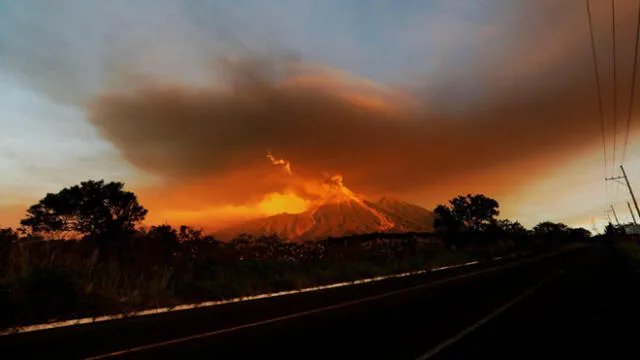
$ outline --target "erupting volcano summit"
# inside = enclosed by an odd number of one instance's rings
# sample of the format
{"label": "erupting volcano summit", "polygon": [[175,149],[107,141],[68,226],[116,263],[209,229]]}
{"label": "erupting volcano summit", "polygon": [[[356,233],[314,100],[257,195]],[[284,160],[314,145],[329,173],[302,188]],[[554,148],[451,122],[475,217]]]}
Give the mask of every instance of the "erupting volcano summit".
{"label": "erupting volcano summit", "polygon": [[432,230],[433,218],[433,213],[419,206],[399,200],[386,197],[374,202],[366,200],[354,193],[343,184],[343,178],[339,175],[335,175],[326,179],[322,184],[324,192],[323,198],[305,212],[294,214],[285,213],[253,220],[221,231],[216,235],[222,239],[229,239],[243,234],[254,236],[266,236],[275,235],[281,238],[291,240],[315,240],[330,237],[339,237],[359,234],[376,233],[422,232]]}

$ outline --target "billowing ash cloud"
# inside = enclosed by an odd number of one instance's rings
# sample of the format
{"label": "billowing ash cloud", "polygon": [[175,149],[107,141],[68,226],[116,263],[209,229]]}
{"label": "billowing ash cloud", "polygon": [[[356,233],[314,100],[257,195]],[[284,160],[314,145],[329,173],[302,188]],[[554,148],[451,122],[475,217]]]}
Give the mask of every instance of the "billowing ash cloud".
{"label": "billowing ash cloud", "polygon": [[[431,84],[414,84],[401,90],[382,86],[333,70],[298,62],[256,59],[228,62],[222,67],[227,80],[225,86],[193,87],[177,84],[140,86],[134,91],[104,93],[94,99],[90,108],[90,119],[107,139],[111,140],[131,163],[168,181],[167,197],[180,193],[184,201],[207,203],[244,203],[257,200],[266,193],[295,188],[299,179],[318,179],[324,174],[341,173],[350,188],[368,195],[420,193],[427,200],[473,191],[505,193],[559,166],[570,157],[602,146],[595,91],[586,15],[555,18],[552,14],[523,12],[506,22],[517,27],[515,22],[522,21],[525,28],[517,42],[510,36],[509,51],[499,50],[496,43],[505,39],[505,28],[485,29],[487,38],[474,44],[477,63],[468,58],[462,71],[458,64],[443,64]],[[607,49],[605,16],[597,11],[598,44],[603,76],[603,89],[608,95],[611,88],[607,80]],[[619,16],[623,25],[619,29],[620,59],[627,58],[632,31],[630,12]],[[296,170],[295,176],[286,176],[265,159],[266,152],[289,161]],[[622,59],[618,72],[621,88],[628,89],[630,66]],[[619,92],[620,104],[625,104],[629,94],[627,90]],[[545,29],[543,18],[556,20],[555,25]],[[610,112],[610,102],[607,97],[604,111]]]}
{"label": "billowing ash cloud", "polygon": [[[294,165],[298,175],[317,179],[324,173],[341,173],[352,188],[371,193],[394,193],[425,189],[511,164],[522,164],[537,158],[550,159],[557,155],[579,151],[599,142],[599,129],[588,102],[594,97],[589,78],[571,83],[557,83],[540,93],[509,96],[504,94],[469,114],[446,117],[437,113],[437,104],[422,105],[415,99],[323,71],[276,76],[241,67],[233,69],[230,86],[222,89],[193,89],[177,86],[155,86],[132,93],[109,93],[97,98],[91,109],[91,120],[109,140],[116,144],[131,163],[145,170],[170,180],[219,179],[235,178],[231,183],[221,182],[222,201],[241,201],[255,192],[264,193],[269,187],[267,175],[277,171],[265,157],[267,149],[278,157],[284,157]],[[527,173],[512,176],[511,183],[525,179],[538,169],[529,168]],[[495,178],[500,182],[509,185],[509,179]],[[246,173],[246,177],[238,179],[236,173]]]}
{"label": "billowing ash cloud", "polygon": [[[9,124],[9,141],[0,141],[13,157],[4,201],[0,201],[0,223],[16,223],[25,208],[38,197],[25,184],[43,183],[41,188],[53,191],[94,175],[122,181],[138,193],[153,222],[257,216],[292,208],[302,209],[318,183],[328,175],[341,174],[350,190],[370,196],[395,195],[428,207],[462,193],[483,192],[500,200],[506,216],[533,221],[599,213],[611,201],[594,192],[602,190],[602,148],[585,1],[548,0],[436,0],[424,2],[360,2],[346,5],[342,0],[257,2],[179,2],[172,0],[108,1],[96,2],[65,0],[43,9],[42,4],[8,1],[0,13],[0,85],[1,99],[17,106],[0,106],[2,130]],[[618,101],[617,164],[622,152],[633,56],[637,0],[616,0]],[[612,173],[611,1],[591,1],[606,113],[609,177]],[[85,116],[128,162],[162,180],[159,185],[128,166],[103,139],[67,140],[79,136],[66,128],[79,126]],[[65,167],[42,160],[46,151],[64,160]],[[583,152],[588,163],[583,174],[572,170]],[[265,157],[290,161],[291,174]],[[239,55],[241,60],[219,62],[219,58]],[[548,182],[560,174],[570,180]],[[297,61],[278,58],[293,53]],[[637,129],[637,114],[630,128]],[[34,164],[42,167],[34,177]]]}

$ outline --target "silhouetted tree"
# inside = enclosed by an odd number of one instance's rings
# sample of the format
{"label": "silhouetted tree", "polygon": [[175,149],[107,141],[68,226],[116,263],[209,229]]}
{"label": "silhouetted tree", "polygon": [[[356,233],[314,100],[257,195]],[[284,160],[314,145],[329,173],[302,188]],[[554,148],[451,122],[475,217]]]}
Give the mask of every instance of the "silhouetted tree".
{"label": "silhouetted tree", "polygon": [[467,196],[459,196],[449,201],[451,206],[439,205],[434,209],[435,215],[434,226],[437,230],[449,232],[457,232],[462,230],[471,231],[484,231],[491,223],[495,222],[495,217],[499,215],[499,205],[497,201],[481,194],[475,195],[468,194]]}
{"label": "silhouetted tree", "polygon": [[4,270],[8,265],[9,261],[10,261],[13,244],[19,240],[19,234],[11,228],[0,228],[0,274],[2,274]]}
{"label": "silhouetted tree", "polygon": [[523,235],[521,236],[527,235],[527,229],[521,224],[517,221],[513,221],[506,219],[496,220],[496,225],[501,231],[510,235]]}
{"label": "silhouetted tree", "polygon": [[19,237],[18,233],[11,228],[0,228],[0,244],[11,244],[18,241]]}
{"label": "silhouetted tree", "polygon": [[191,226],[181,225],[179,229],[178,236],[178,241],[180,242],[191,241],[198,241],[203,239],[202,234],[203,230],[190,227]]}
{"label": "silhouetted tree", "polygon": [[554,223],[549,221],[545,221],[536,225],[533,229],[535,234],[541,236],[560,236],[568,233],[570,229],[568,226],[562,223]]}
{"label": "silhouetted tree", "polygon": [[143,220],[147,213],[146,209],[139,204],[134,193],[123,190],[124,184],[120,182],[112,182],[106,183],[102,180],[98,181],[89,180],[74,186],[66,188],[55,194],[49,193],[36,204],[27,209],[27,217],[21,221],[21,224],[36,233],[45,233],[68,232],[84,235],[97,240],[102,258],[104,260],[109,243],[116,242],[124,236],[133,233],[136,224]]}
{"label": "silhouetted tree", "polygon": [[434,220],[434,227],[436,232],[443,233],[457,233],[463,230],[463,224],[461,220],[457,218],[451,210],[447,206],[443,205],[438,205],[434,210],[435,217]]}
{"label": "silhouetted tree", "polygon": [[625,233],[625,231],[623,227],[612,225],[614,224],[610,223],[605,227],[605,235],[611,236],[616,235],[620,235]]}
{"label": "silhouetted tree", "polygon": [[571,240],[576,241],[583,241],[591,237],[592,233],[588,230],[584,228],[572,228],[568,231],[570,238],[571,236]]}
{"label": "silhouetted tree", "polygon": [[169,225],[152,226],[146,235],[161,252],[164,264],[166,264],[170,262],[173,252],[179,248],[180,243],[177,231]]}
{"label": "silhouetted tree", "polygon": [[502,241],[510,241],[522,245],[526,244],[529,237],[528,230],[521,224],[517,221],[513,221],[506,219],[501,219],[493,222],[486,226],[486,230],[482,233],[486,233],[489,237],[489,242]]}

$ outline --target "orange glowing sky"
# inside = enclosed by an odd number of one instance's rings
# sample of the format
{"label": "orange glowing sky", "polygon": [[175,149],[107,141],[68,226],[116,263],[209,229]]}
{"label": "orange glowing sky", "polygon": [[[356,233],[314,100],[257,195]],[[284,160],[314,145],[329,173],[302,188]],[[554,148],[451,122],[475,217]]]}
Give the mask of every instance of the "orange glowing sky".
{"label": "orange glowing sky", "polygon": [[90,178],[124,181],[149,211],[147,223],[189,224],[214,229],[249,219],[284,212],[303,212],[317,199],[319,183],[328,175],[341,174],[347,187],[365,197],[393,196],[430,208],[460,194],[483,193],[501,202],[501,216],[519,220],[528,227],[544,220],[562,221],[575,226],[603,225],[603,210],[613,201],[622,220],[629,221],[626,190],[613,183],[604,184],[603,177],[618,173],[614,166],[624,161],[631,181],[640,181],[637,106],[632,109],[629,144],[622,160],[630,85],[636,2],[618,0],[618,126],[614,144],[610,68],[610,7],[594,3],[594,20],[606,111],[607,168],[604,162],[586,15],[583,1],[526,0],[434,1],[419,5],[375,1],[357,6],[329,0],[322,6],[304,2],[205,4],[158,1],[65,4],[43,13],[34,7],[9,5],[0,14],[0,56],[7,60],[0,63],[0,226],[15,226],[27,207],[43,195]]}

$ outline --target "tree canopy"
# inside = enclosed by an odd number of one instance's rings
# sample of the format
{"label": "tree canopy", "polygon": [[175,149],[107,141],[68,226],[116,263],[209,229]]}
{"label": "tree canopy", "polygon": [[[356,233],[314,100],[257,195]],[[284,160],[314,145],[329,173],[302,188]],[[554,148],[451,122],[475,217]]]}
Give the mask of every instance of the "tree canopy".
{"label": "tree canopy", "polygon": [[134,193],[124,190],[124,184],[120,182],[109,182],[89,180],[68,188],[63,189],[57,193],[49,193],[36,204],[27,209],[27,216],[21,221],[21,225],[36,233],[71,232],[86,235],[121,234],[133,231],[136,224],[143,220],[147,214],[147,210],[139,204]]}
{"label": "tree canopy", "polygon": [[566,225],[562,223],[556,223],[548,221],[544,221],[536,225],[533,229],[535,234],[545,236],[555,235],[559,235],[568,233],[570,228]]}
{"label": "tree canopy", "polygon": [[495,222],[495,217],[499,215],[499,205],[497,201],[482,194],[474,195],[469,194],[466,196],[459,196],[449,201],[450,206],[442,205],[437,206],[434,211],[436,215],[434,225],[437,230],[442,230],[450,232],[463,231],[483,231],[491,224]]}
{"label": "tree canopy", "polygon": [[513,235],[527,235],[527,230],[521,223],[517,221],[513,221],[506,219],[501,219],[496,221],[496,227],[501,231],[508,234]]}

